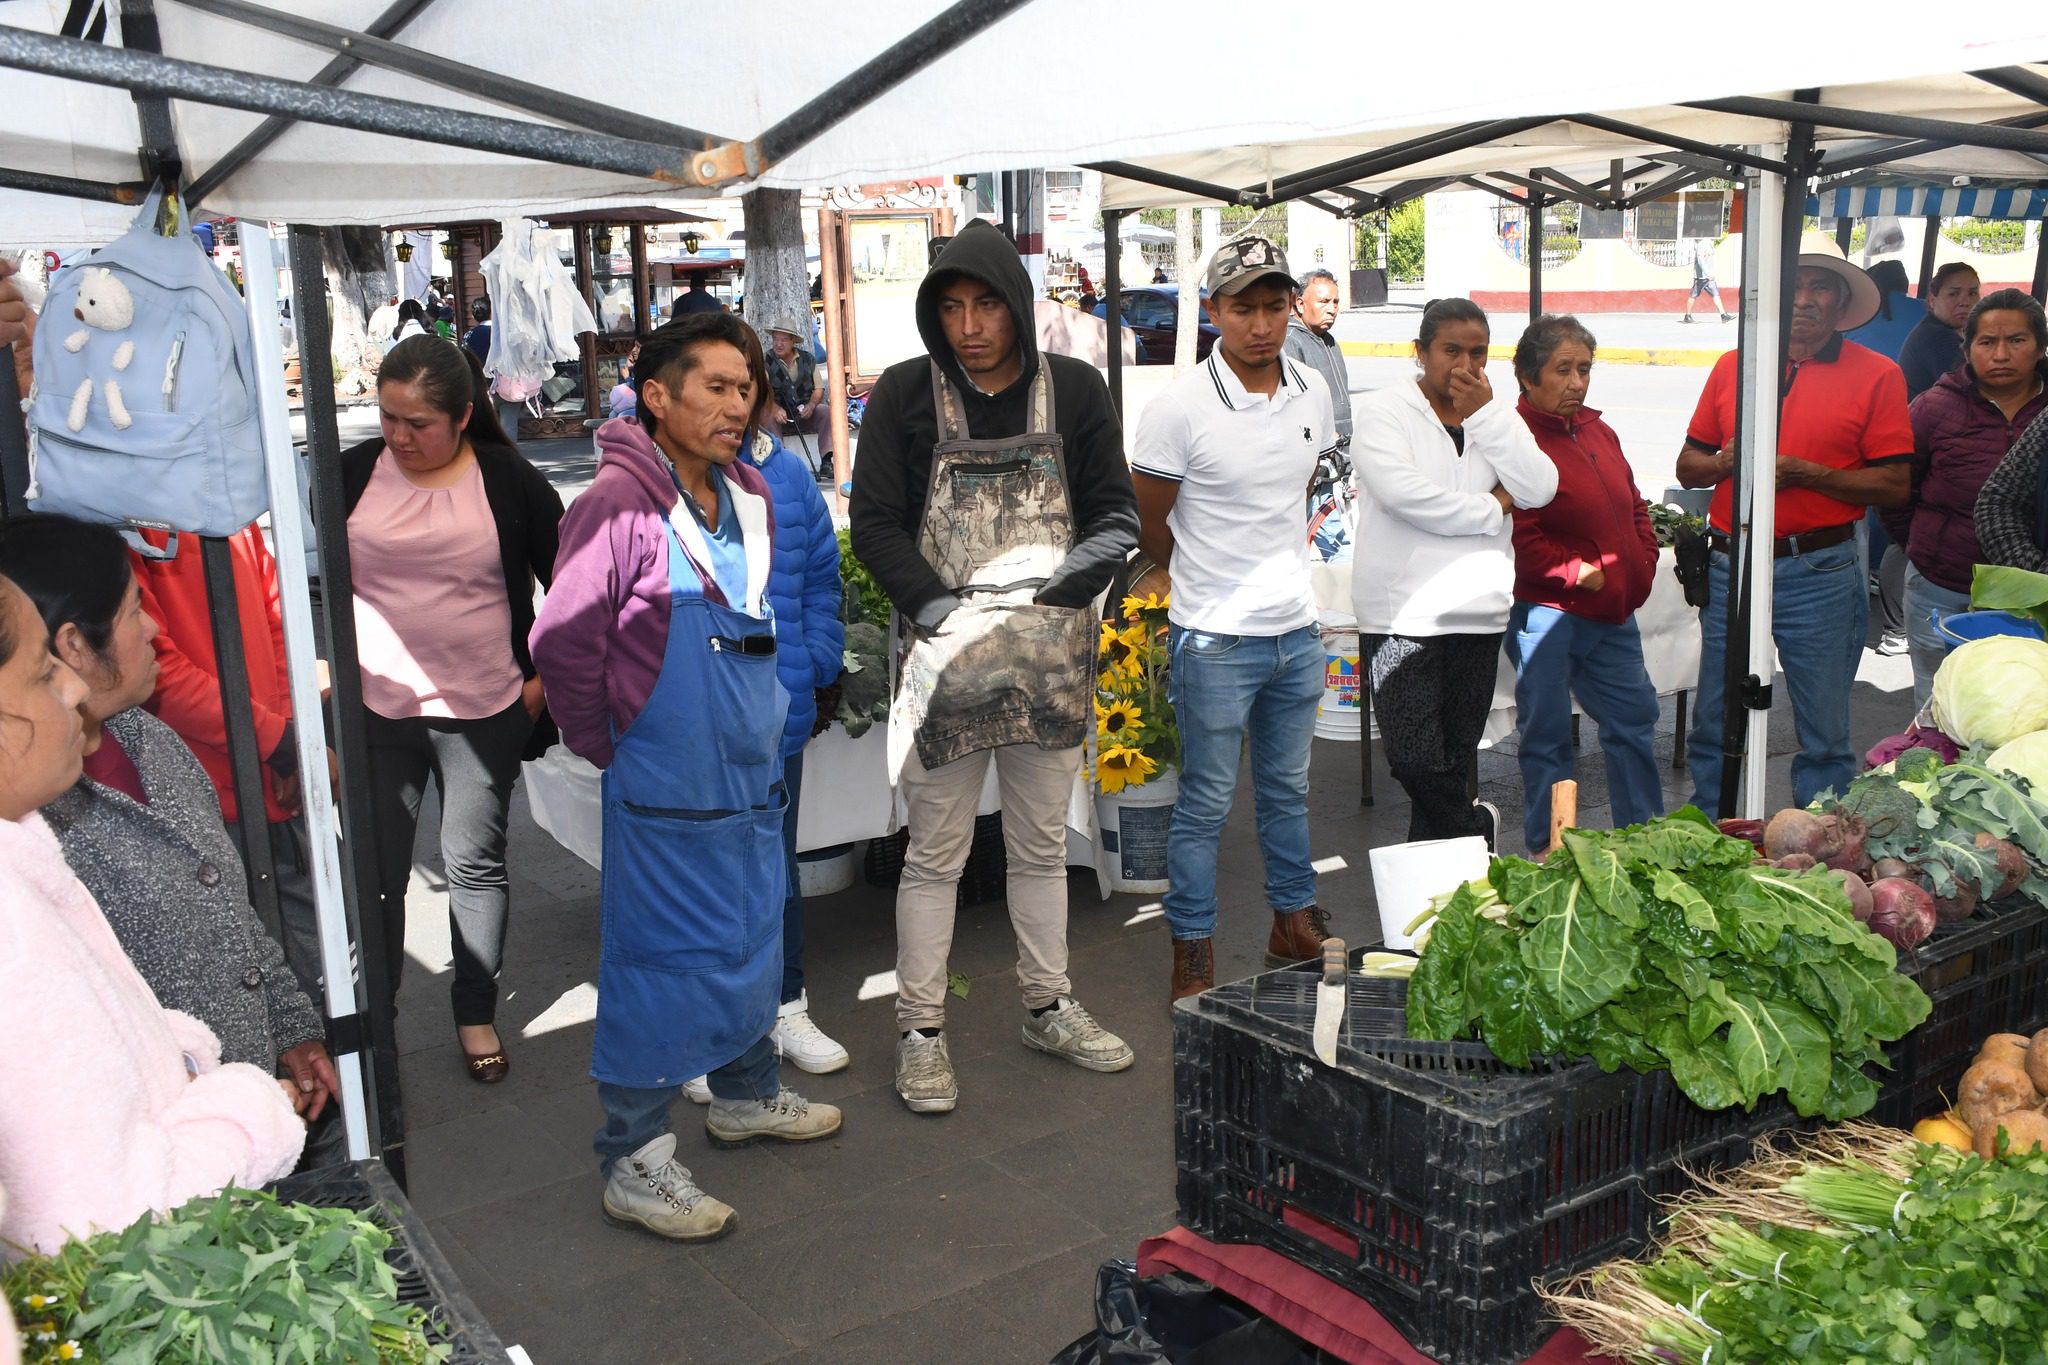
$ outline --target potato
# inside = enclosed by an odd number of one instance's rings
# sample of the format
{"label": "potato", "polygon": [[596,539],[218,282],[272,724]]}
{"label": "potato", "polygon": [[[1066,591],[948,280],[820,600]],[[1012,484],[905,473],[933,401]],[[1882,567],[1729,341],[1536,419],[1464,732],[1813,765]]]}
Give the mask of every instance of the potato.
{"label": "potato", "polygon": [[1972,1065],[1963,1075],[1959,1088],[1956,1109],[1972,1132],[1981,1138],[1988,1122],[2013,1111],[2034,1106],[2040,1099],[2024,1070],[1998,1060],[1980,1060]]}
{"label": "potato", "polygon": [[2048,1028],[2036,1033],[2027,1048],[2025,1056],[2025,1070],[2038,1091],[2048,1092]]}
{"label": "potato", "polygon": [[1973,1060],[1996,1060],[2026,1070],[2026,1057],[2032,1041],[2025,1036],[2012,1033],[2000,1033],[1987,1036]]}
{"label": "potato", "polygon": [[2001,1130],[2006,1135],[2007,1154],[2016,1156],[2037,1150],[2048,1150],[2048,1117],[2033,1109],[2022,1109],[1989,1119],[1975,1131],[1975,1150],[1980,1157],[1990,1161],[1998,1155],[1998,1140]]}

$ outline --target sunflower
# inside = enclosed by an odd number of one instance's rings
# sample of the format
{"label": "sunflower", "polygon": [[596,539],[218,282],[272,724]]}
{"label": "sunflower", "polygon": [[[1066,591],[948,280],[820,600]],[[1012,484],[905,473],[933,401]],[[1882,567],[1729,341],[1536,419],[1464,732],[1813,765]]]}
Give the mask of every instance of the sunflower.
{"label": "sunflower", "polygon": [[1147,633],[1142,625],[1130,627],[1122,631],[1116,630],[1112,623],[1103,622],[1100,631],[1098,652],[1103,664],[1102,672],[1104,676],[1114,678],[1136,677],[1143,672],[1143,652],[1147,643]]}
{"label": "sunflower", "polygon": [[1105,794],[1113,794],[1129,786],[1140,785],[1157,770],[1157,762],[1139,750],[1116,745],[1105,748],[1099,755],[1096,766],[1098,783]]}
{"label": "sunflower", "polygon": [[1106,706],[1097,701],[1096,710],[1098,719],[1097,734],[1107,740],[1119,743],[1128,738],[1143,719],[1143,710],[1130,698],[1116,697]]}
{"label": "sunflower", "polygon": [[1138,620],[1142,612],[1164,610],[1170,605],[1170,598],[1156,593],[1148,593],[1141,596],[1135,594],[1127,595],[1122,599],[1121,608],[1126,620]]}

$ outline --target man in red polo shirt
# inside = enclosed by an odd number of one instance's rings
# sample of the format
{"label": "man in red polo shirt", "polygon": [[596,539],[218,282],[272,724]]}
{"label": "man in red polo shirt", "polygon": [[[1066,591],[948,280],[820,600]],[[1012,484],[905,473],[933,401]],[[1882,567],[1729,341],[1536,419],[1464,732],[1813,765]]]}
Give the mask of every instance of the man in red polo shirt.
{"label": "man in red polo shirt", "polygon": [[[1856,530],[1867,506],[1902,506],[1908,497],[1913,440],[1902,373],[1896,363],[1839,335],[1874,317],[1880,293],[1861,269],[1836,256],[1805,252],[1798,261],[1777,446],[1773,609],[1773,635],[1792,704],[1800,751],[1791,764],[1795,804],[1804,806],[1824,788],[1844,789],[1857,768],[1850,740],[1850,692],[1867,631],[1868,601]],[[1731,475],[1735,464],[1737,352],[1717,361],[1691,421],[1676,469],[1685,487],[1716,486],[1710,513],[1712,599],[1701,615],[1703,636],[1690,755],[1695,804],[1717,816],[1722,776],[1724,673],[1730,582]]]}

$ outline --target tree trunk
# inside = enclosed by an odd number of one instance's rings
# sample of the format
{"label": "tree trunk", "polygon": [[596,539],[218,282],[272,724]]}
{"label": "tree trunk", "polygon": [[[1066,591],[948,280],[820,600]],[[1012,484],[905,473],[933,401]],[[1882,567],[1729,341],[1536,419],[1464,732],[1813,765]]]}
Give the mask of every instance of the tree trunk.
{"label": "tree trunk", "polygon": [[376,228],[357,227],[321,228],[332,313],[332,363],[336,371],[336,397],[356,397],[373,391],[383,348],[368,335],[367,318],[394,292],[387,268],[385,234]]}
{"label": "tree trunk", "polygon": [[[1196,245],[1194,209],[1182,207],[1175,210],[1176,250],[1176,277],[1178,289],[1178,312],[1174,363],[1177,370],[1188,368],[1197,358],[1198,331],[1201,314],[1199,295],[1201,281],[1198,274],[1200,258]],[[1213,243],[1202,243],[1203,249],[1213,249]]]}
{"label": "tree trunk", "polygon": [[793,321],[803,326],[803,335],[809,339],[810,286],[803,241],[800,190],[765,188],[747,193],[743,199],[744,223],[747,245],[745,276],[744,313],[746,320],[763,334],[778,321]]}

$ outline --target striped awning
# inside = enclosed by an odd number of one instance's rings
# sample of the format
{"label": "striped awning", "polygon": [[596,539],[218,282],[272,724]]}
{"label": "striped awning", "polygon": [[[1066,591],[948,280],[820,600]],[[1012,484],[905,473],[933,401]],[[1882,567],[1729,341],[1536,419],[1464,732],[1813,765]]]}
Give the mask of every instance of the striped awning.
{"label": "striped awning", "polygon": [[1987,188],[1921,184],[1913,185],[1869,185],[1833,189],[1808,199],[1807,213],[1827,218],[1865,218],[1877,216],[1922,217],[1927,216],[2030,220],[2048,217],[2048,188]]}

